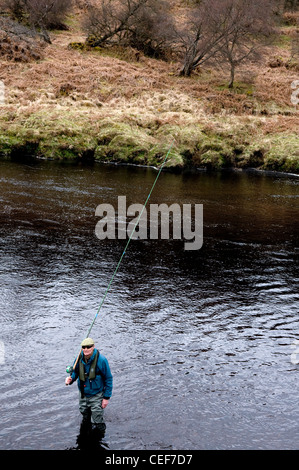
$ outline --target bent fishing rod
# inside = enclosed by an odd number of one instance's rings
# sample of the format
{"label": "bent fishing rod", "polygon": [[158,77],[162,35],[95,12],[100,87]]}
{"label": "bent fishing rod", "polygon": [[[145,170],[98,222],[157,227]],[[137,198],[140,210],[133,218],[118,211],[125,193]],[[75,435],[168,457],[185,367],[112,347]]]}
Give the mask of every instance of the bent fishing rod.
{"label": "bent fishing rod", "polygon": [[[175,141],[173,140],[165,157],[160,168],[149,193],[143,206],[141,212],[140,212],[133,230],[132,231],[127,242],[118,262],[110,280],[95,315],[86,335],[85,338],[88,338],[100,311],[109,291],[112,283],[130,243],[144,211],[149,200],[160,175],[169,155]],[[81,348],[80,351],[74,362],[74,366],[67,366],[66,372],[71,374],[75,369],[79,359],[81,352]]]}

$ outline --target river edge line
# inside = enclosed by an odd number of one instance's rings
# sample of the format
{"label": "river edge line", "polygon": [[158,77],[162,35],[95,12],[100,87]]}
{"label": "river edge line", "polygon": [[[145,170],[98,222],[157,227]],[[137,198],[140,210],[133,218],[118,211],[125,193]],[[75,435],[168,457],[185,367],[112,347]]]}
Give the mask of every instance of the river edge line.
{"label": "river edge line", "polygon": [[[22,161],[26,161],[30,158],[66,162],[77,162],[88,163],[95,162],[143,166],[156,168],[160,166],[167,151],[171,139],[175,138],[175,143],[164,168],[171,171],[198,170],[212,170],[234,169],[241,170],[252,169],[277,172],[299,174],[299,139],[295,133],[260,136],[253,138],[248,134],[245,139],[251,144],[244,144],[244,133],[239,142],[235,134],[227,138],[216,134],[208,135],[199,128],[186,128],[164,129],[163,140],[147,133],[143,129],[133,128],[125,123],[116,123],[95,128],[90,127],[90,121],[86,123],[88,131],[73,120],[57,119],[55,123],[51,118],[47,121],[31,115],[27,120],[20,118],[21,123],[14,122],[11,126],[1,125],[4,121],[0,121],[0,158]],[[41,127],[33,125],[41,120]],[[188,134],[192,134],[190,140],[186,139]]]}

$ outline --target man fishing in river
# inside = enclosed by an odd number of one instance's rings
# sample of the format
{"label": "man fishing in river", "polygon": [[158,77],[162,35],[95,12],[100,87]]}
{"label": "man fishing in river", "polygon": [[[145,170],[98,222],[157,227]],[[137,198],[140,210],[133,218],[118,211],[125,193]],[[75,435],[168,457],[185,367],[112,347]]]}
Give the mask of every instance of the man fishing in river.
{"label": "man fishing in river", "polygon": [[70,376],[65,379],[65,384],[69,385],[78,379],[78,387],[80,392],[79,401],[79,409],[83,417],[82,426],[86,425],[89,426],[91,422],[95,425],[96,429],[100,434],[104,435],[106,427],[104,420],[104,410],[107,406],[110,398],[112,394],[113,380],[108,361],[95,347],[94,342],[91,338],[85,338],[81,344],[82,350],[80,353],[79,358]]}
{"label": "man fishing in river", "polygon": [[[78,387],[81,394],[79,400],[79,410],[83,416],[83,420],[82,424],[90,422],[90,417],[100,432],[104,434],[106,427],[103,416],[104,412],[112,393],[112,387],[113,379],[107,359],[98,352],[94,346],[94,342],[91,338],[87,337],[81,344],[82,349],[75,363],[74,368],[70,367],[72,370],[71,375],[65,379],[65,384],[69,385],[78,379]],[[93,326],[101,308],[127,249],[141,218],[143,212],[164,166],[174,142],[174,139],[165,157],[150,191],[137,220],[134,228],[121,255],[120,259],[116,267],[89,329],[88,336]]]}

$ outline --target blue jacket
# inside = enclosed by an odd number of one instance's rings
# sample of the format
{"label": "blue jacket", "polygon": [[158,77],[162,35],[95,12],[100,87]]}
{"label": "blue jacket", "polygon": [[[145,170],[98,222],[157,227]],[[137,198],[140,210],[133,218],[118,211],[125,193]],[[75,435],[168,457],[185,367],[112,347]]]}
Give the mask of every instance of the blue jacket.
{"label": "blue jacket", "polygon": [[96,378],[90,381],[88,377],[91,364],[97,352],[95,348],[92,355],[87,362],[85,362],[83,352],[82,352],[79,360],[74,371],[73,371],[71,376],[73,381],[78,380],[78,387],[81,392],[81,385],[79,375],[79,361],[82,361],[87,377],[84,383],[84,394],[86,397],[90,397],[98,393],[103,392],[103,398],[108,399],[112,396],[113,379],[109,365],[108,361],[101,353],[99,355],[96,367]]}

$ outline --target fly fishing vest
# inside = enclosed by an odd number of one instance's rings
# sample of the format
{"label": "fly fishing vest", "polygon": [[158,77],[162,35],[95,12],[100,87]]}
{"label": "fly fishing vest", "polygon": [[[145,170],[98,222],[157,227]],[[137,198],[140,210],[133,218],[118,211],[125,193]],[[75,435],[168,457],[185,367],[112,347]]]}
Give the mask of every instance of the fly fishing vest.
{"label": "fly fishing vest", "polygon": [[[88,376],[89,380],[91,380],[95,379],[96,375],[96,367],[99,355],[99,351],[97,351],[93,360],[90,366],[90,368]],[[81,357],[79,361],[79,376],[80,382],[85,382],[87,375],[85,371],[83,362]]]}
{"label": "fly fishing vest", "polygon": [[[89,374],[87,375],[85,371],[84,366],[82,359],[82,357],[80,357],[79,364],[79,371],[80,387],[82,399],[84,396],[84,384],[87,378],[90,380],[94,380],[97,374],[96,372],[96,368],[99,355],[99,351],[97,351],[93,360],[90,366]],[[99,374],[102,375],[100,371],[99,370]]]}

